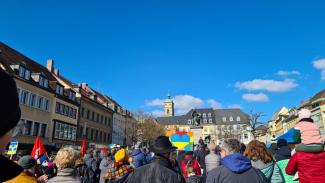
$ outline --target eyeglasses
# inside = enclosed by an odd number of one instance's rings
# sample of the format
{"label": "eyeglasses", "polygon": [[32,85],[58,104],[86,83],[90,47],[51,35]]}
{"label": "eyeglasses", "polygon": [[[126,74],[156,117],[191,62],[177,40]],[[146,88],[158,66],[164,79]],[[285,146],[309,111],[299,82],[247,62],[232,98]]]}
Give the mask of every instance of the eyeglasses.
{"label": "eyeglasses", "polygon": [[20,120],[16,126],[11,130],[11,133],[12,137],[16,137],[17,135],[22,134],[24,129],[25,125],[24,121]]}

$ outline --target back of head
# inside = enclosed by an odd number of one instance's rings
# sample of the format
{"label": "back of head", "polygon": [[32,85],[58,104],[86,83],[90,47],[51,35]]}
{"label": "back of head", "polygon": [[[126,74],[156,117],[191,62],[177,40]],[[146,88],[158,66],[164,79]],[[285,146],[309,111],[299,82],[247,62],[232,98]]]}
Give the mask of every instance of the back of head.
{"label": "back of head", "polygon": [[216,145],[214,144],[216,143],[211,142],[210,144],[209,142],[208,148],[210,152],[215,152]]}
{"label": "back of head", "polygon": [[279,139],[277,142],[277,147],[280,148],[286,146],[288,146],[287,140],[285,139]]}
{"label": "back of head", "polygon": [[59,150],[56,156],[55,161],[55,162],[59,169],[60,170],[67,168],[73,168],[78,157],[78,153],[74,149],[70,147],[66,147]]}
{"label": "back of head", "polygon": [[31,156],[30,155],[26,155],[22,157],[21,157],[18,162],[19,165],[24,169],[29,169],[33,168],[36,164],[36,160]]}
{"label": "back of head", "polygon": [[227,150],[230,154],[239,153],[241,152],[241,143],[236,139],[227,139],[225,140],[224,140],[220,147],[222,149],[223,149]]}
{"label": "back of head", "polygon": [[2,89],[0,91],[0,113],[1,119],[0,138],[16,126],[20,119],[21,115],[21,113],[19,105],[18,94],[16,86],[16,84],[13,78],[6,73],[0,68],[0,84]]}
{"label": "back of head", "polygon": [[248,144],[244,153],[244,157],[245,156],[250,159],[254,161],[255,160],[260,160],[264,162],[266,164],[272,161],[272,157],[268,152],[264,144],[265,143],[260,142],[256,140],[253,140],[249,143]]}

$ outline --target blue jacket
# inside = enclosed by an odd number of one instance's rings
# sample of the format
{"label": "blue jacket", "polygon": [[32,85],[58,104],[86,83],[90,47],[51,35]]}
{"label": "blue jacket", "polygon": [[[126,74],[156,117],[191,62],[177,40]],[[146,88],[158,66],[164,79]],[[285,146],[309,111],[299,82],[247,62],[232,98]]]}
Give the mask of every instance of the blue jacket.
{"label": "blue jacket", "polygon": [[138,149],[136,149],[132,152],[132,156],[134,160],[133,159],[134,163],[134,168],[137,168],[142,166],[148,164],[146,157],[146,155]]}
{"label": "blue jacket", "polygon": [[245,157],[242,154],[236,153],[224,157],[221,161],[221,165],[214,169],[210,171],[207,177],[206,183],[234,183],[238,182],[245,183],[263,183],[265,182],[265,178],[263,174],[258,170],[252,167],[251,162],[250,160]]}

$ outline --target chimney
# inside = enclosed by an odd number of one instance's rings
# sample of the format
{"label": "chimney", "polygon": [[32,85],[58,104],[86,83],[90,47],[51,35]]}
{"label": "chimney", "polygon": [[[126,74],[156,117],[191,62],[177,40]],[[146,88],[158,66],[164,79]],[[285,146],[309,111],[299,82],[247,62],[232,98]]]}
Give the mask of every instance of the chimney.
{"label": "chimney", "polygon": [[59,76],[59,69],[57,68],[55,69],[54,70],[54,74],[58,76]]}
{"label": "chimney", "polygon": [[86,83],[81,83],[81,86],[83,89],[88,87],[88,84]]}
{"label": "chimney", "polygon": [[48,59],[47,62],[47,68],[52,74],[54,70],[54,60],[50,59]]}

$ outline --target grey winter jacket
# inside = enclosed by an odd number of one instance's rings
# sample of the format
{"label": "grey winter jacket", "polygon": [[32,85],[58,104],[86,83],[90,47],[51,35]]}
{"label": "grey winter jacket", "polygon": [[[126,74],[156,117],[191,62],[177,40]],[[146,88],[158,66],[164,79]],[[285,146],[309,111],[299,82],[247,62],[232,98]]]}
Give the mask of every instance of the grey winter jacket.
{"label": "grey winter jacket", "polygon": [[81,182],[80,178],[76,176],[76,172],[75,169],[71,168],[68,168],[61,170],[56,174],[58,175],[52,178],[48,181],[46,182],[49,183],[79,183]]}
{"label": "grey winter jacket", "polygon": [[218,155],[213,152],[211,152],[205,157],[205,161],[206,169],[207,173],[210,173],[208,172],[220,165],[220,159]]}
{"label": "grey winter jacket", "polygon": [[102,177],[107,173],[108,165],[114,161],[109,157],[106,158],[103,158],[100,164],[99,168],[101,173],[100,174],[100,183],[105,183],[106,180]]}

